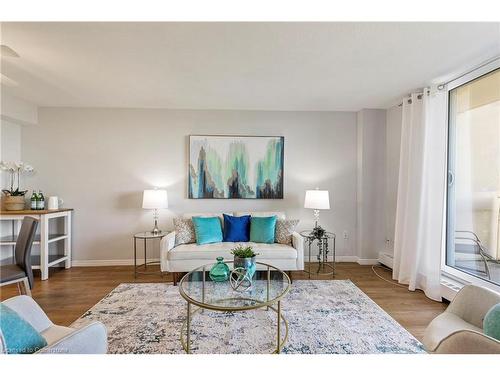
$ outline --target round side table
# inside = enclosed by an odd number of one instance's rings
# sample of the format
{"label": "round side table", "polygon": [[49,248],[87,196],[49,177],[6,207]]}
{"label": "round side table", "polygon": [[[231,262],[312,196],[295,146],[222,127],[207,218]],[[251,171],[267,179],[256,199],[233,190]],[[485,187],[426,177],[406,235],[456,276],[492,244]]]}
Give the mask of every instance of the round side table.
{"label": "round side table", "polygon": [[[160,239],[166,236],[170,232],[163,231],[158,234],[154,234],[150,232],[141,232],[134,235],[134,278],[137,278],[137,274],[160,274],[163,278],[163,274],[160,269],[160,271],[146,271],[148,265],[158,265],[161,263],[158,261],[147,261],[147,241],[149,240]],[[143,240],[144,256],[144,263],[137,265],[137,240]],[[144,271],[139,271],[139,269],[144,269]]]}
{"label": "round side table", "polygon": [[[312,234],[312,230],[305,230],[299,233],[305,240],[308,251],[308,256],[309,262],[308,269],[303,271],[309,274],[309,279],[311,278],[311,274],[314,273],[318,275],[332,275],[334,278],[335,270],[335,259],[336,245],[335,243],[336,237],[335,233],[326,232],[321,236],[319,237]],[[311,271],[312,262],[311,261],[311,247],[316,240],[318,248],[317,261],[317,268],[316,272]],[[334,241],[332,250],[333,256],[333,262],[328,262],[328,256],[330,252],[329,243],[330,240]]]}

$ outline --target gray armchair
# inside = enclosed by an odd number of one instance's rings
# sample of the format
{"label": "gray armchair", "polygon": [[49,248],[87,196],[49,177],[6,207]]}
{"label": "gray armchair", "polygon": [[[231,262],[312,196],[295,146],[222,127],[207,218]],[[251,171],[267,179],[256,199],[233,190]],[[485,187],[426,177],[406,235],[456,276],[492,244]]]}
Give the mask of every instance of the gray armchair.
{"label": "gray armchair", "polygon": [[[101,322],[95,322],[83,327],[79,329],[74,329],[62,326],[54,325],[36,302],[31,297],[24,295],[14,297],[2,302],[4,304],[19,314],[24,319],[32,325],[46,340],[48,345],[36,353],[39,354],[103,354],[107,353],[107,333],[106,328]],[[5,352],[1,336],[0,338],[0,353]]]}
{"label": "gray armchair", "polygon": [[488,289],[472,285],[468,285],[461,289],[445,311],[434,319],[425,330],[423,343],[427,351],[431,353],[452,354],[500,354],[500,341],[488,336],[483,333],[483,321],[486,314],[491,307],[500,302],[500,294],[494,292]]}

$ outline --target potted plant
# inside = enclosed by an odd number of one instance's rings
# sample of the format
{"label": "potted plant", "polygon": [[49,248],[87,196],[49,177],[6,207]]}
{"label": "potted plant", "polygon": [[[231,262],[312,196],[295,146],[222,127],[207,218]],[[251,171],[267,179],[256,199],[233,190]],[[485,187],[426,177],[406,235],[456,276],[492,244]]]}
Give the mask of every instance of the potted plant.
{"label": "potted plant", "polygon": [[[4,206],[6,210],[10,211],[14,211],[23,210],[25,206],[25,195],[27,192],[27,190],[20,190],[20,177],[22,173],[29,173],[34,171],[33,167],[29,165],[22,162],[17,163],[13,162],[3,162],[3,160],[0,164],[0,170],[4,171],[9,172],[10,188],[1,190],[4,194]],[[16,176],[17,178],[17,187],[16,184]]]}
{"label": "potted plant", "polygon": [[252,246],[245,246],[239,245],[230,252],[234,255],[234,268],[244,268],[250,275],[252,278],[256,269],[256,256],[260,254],[254,252]]}

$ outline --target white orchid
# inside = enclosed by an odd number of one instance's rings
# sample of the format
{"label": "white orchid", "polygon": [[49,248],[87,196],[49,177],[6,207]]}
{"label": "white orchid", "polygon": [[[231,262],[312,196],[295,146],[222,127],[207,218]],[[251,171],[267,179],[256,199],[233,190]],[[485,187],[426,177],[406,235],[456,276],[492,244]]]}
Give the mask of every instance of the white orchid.
{"label": "white orchid", "polygon": [[14,163],[16,167],[16,170],[22,172],[33,172],[34,170],[34,168],[32,166],[21,161],[22,162]]}
{"label": "white orchid", "polygon": [[34,170],[33,166],[29,165],[30,164],[25,164],[24,167],[23,171],[26,172],[30,173],[33,172],[34,172]]}
{"label": "white orchid", "polygon": [[6,162],[2,161],[1,163],[0,161],[0,169],[4,171],[14,172],[17,171],[17,164],[14,162]]}
{"label": "white orchid", "polygon": [[[10,189],[1,190],[7,195],[13,195],[11,196],[20,195],[24,195],[27,191],[19,191],[20,185],[20,175],[25,172],[28,173],[34,172],[34,168],[32,166],[21,161],[19,162],[10,162],[0,161],[0,170],[4,171],[8,171],[10,174]],[[15,177],[17,174],[17,187],[18,188],[14,189]]]}

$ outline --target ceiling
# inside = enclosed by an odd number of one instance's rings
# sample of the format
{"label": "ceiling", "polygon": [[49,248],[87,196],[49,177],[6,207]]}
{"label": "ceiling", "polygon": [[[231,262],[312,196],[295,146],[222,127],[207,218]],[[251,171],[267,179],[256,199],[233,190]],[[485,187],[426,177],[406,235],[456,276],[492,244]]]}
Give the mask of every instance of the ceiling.
{"label": "ceiling", "polygon": [[2,56],[2,74],[17,82],[18,86],[2,85],[2,90],[42,106],[163,108],[196,109],[295,110],[337,110],[354,111],[363,108],[388,108],[402,96],[431,82],[475,65],[485,59],[500,55],[500,23],[108,23],[81,23],[1,23],[1,43],[10,46],[20,57]]}

